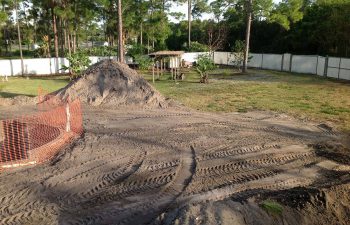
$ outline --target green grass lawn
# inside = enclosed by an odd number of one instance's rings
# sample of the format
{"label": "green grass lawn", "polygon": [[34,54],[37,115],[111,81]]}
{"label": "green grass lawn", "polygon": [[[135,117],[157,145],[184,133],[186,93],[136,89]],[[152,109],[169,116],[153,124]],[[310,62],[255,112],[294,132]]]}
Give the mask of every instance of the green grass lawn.
{"label": "green grass lawn", "polygon": [[67,85],[69,81],[69,77],[56,76],[58,77],[37,77],[33,78],[33,77],[28,79],[20,77],[9,77],[9,82],[0,82],[0,97],[6,98],[9,97],[14,97],[18,95],[37,96],[38,92],[38,87],[41,86],[45,91],[51,92],[59,89]]}
{"label": "green grass lawn", "polygon": [[[222,112],[245,112],[253,110],[269,110],[286,113],[303,119],[304,118],[322,122],[332,122],[341,129],[345,131],[350,131],[350,82],[343,82],[321,78],[313,75],[292,74],[281,72],[258,70],[250,70],[249,74],[245,75],[234,73],[232,69],[218,69],[210,75],[211,79],[209,84],[203,84],[199,83],[199,77],[197,73],[193,71],[185,71],[186,79],[176,83],[170,79],[170,74],[163,75],[154,85],[164,96],[174,99],[189,107],[203,111]],[[0,97],[12,97],[18,95],[36,96],[39,85],[49,92],[54,91],[66,85],[69,81],[69,77],[49,77],[47,78],[10,78],[9,82],[0,82]],[[152,75],[148,72],[141,72],[147,80],[152,84]]]}
{"label": "green grass lawn", "polygon": [[[286,113],[304,119],[309,119],[324,122],[329,121],[337,125],[340,129],[350,131],[350,82],[343,82],[321,78],[313,75],[293,74],[281,72],[258,70],[250,70],[250,74],[246,75],[236,73],[231,69],[220,69],[213,72],[210,77],[213,78],[209,84],[202,84],[198,83],[199,77],[197,73],[189,71],[185,72],[186,76],[185,81],[180,81],[176,84],[170,79],[170,75],[165,75],[155,82],[155,87],[164,95],[179,101],[188,106],[202,111],[241,112],[246,112],[252,110],[269,110]],[[152,76],[148,73],[144,73],[147,80],[152,81]]]}

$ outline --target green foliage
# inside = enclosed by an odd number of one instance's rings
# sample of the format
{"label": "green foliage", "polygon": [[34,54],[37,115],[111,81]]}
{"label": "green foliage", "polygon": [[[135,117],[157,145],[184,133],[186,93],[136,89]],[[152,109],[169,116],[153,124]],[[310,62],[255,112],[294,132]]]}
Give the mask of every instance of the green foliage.
{"label": "green foliage", "polygon": [[261,203],[261,207],[267,212],[273,215],[281,215],[283,211],[283,207],[278,203],[271,200],[265,200],[265,201]]}
{"label": "green foliage", "polygon": [[191,45],[190,49],[186,49],[190,52],[208,52],[209,50],[208,46],[204,44],[202,44],[196,41],[192,42],[191,41]]}
{"label": "green foliage", "polygon": [[289,30],[291,25],[292,24],[297,22],[301,20],[303,17],[302,7],[303,7],[304,0],[283,0],[276,8],[272,13],[270,17],[270,21],[278,23],[287,30]]}
{"label": "green foliage", "polygon": [[84,54],[91,56],[97,56],[106,57],[111,56],[115,56],[119,53],[117,53],[117,49],[112,47],[106,46],[101,46],[97,47],[89,48],[85,49],[81,49],[78,51],[83,52],[84,52]]}
{"label": "green foliage", "polygon": [[69,61],[69,65],[68,67],[64,65],[62,67],[63,70],[70,70],[72,77],[73,78],[78,76],[88,67],[91,62],[88,56],[84,52],[80,51],[76,52],[78,53],[74,53],[67,57],[68,61]]}
{"label": "green foliage", "polygon": [[152,60],[149,56],[145,55],[135,55],[134,58],[136,63],[138,63],[138,65],[139,69],[144,70],[146,70],[150,68],[152,64]]}
{"label": "green foliage", "polygon": [[134,44],[130,46],[127,50],[127,55],[131,56],[131,57],[135,58],[136,56],[143,55],[145,51],[145,47],[142,45],[138,44]]}
{"label": "green foliage", "polygon": [[231,54],[233,57],[232,63],[233,63],[240,71],[244,60],[244,58],[245,42],[241,40],[236,40],[234,46],[233,46]]}
{"label": "green foliage", "polygon": [[7,14],[4,12],[0,11],[0,26],[4,25],[5,21],[6,23],[7,18]]}
{"label": "green foliage", "polygon": [[200,82],[203,83],[207,83],[209,82],[208,77],[208,72],[213,70],[217,67],[216,66],[212,58],[209,54],[203,54],[199,56],[198,57],[196,64],[196,69],[199,74],[200,74]]}

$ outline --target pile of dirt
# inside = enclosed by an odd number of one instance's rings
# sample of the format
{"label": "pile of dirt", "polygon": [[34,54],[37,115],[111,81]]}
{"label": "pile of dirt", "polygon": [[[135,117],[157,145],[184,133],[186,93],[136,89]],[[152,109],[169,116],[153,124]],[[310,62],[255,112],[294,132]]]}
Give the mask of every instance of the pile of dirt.
{"label": "pile of dirt", "polygon": [[125,64],[120,63],[114,60],[103,60],[93,65],[85,71],[82,76],[54,94],[61,99],[67,99],[69,97],[74,99],[79,98],[84,103],[94,106],[104,106],[108,107],[125,106],[157,107],[166,107],[166,101],[149,83],[134,70],[131,69]]}

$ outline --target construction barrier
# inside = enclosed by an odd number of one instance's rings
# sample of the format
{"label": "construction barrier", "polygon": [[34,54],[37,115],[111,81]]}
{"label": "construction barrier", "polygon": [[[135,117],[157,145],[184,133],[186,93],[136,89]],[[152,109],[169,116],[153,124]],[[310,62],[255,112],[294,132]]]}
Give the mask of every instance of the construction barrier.
{"label": "construction barrier", "polygon": [[53,158],[66,144],[79,137],[83,133],[82,116],[82,111],[81,104],[79,100],[65,103],[61,102],[60,105],[46,111],[39,112],[33,115],[4,120],[0,120],[0,170],[2,169],[35,164],[44,162]]}

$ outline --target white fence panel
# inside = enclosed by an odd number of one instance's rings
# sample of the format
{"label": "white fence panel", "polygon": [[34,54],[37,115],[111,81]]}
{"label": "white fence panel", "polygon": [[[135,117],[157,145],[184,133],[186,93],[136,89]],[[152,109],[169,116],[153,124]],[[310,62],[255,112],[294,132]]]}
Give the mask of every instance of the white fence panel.
{"label": "white fence panel", "polygon": [[181,60],[185,60],[186,62],[190,62],[192,63],[196,61],[197,61],[199,55],[204,54],[210,54],[207,52],[193,52],[191,53],[187,53],[183,54]]}
{"label": "white fence panel", "polygon": [[335,78],[339,78],[340,71],[339,70],[340,62],[340,58],[333,57],[329,57],[328,62],[327,76],[330,77]]}
{"label": "white fence panel", "polygon": [[302,73],[316,74],[317,72],[317,56],[300,56],[296,55],[292,57],[292,67],[291,71],[293,72]]}
{"label": "white fence panel", "polygon": [[333,57],[329,57],[328,66],[329,67],[339,68],[340,62],[340,58]]}
{"label": "white fence panel", "polygon": [[249,60],[248,65],[249,67],[256,68],[261,68],[262,66],[262,54],[255,54],[253,53],[248,55],[251,57],[253,57]]}
{"label": "white fence panel", "polygon": [[266,69],[277,70],[281,70],[282,62],[282,55],[274,54],[263,54],[263,59],[262,68]]}
{"label": "white fence panel", "polygon": [[290,66],[291,60],[291,54],[287,53],[286,52],[283,56],[283,63],[282,70],[285,71],[290,71],[291,65]]}
{"label": "white fence panel", "polygon": [[13,63],[14,60],[0,60],[0,76],[6,76],[4,75],[10,76],[15,75],[15,73]]}
{"label": "white fence panel", "polygon": [[317,69],[317,73],[316,74],[320,76],[324,76],[326,63],[326,58],[324,57],[319,56],[318,59]]}
{"label": "white fence panel", "polygon": [[341,58],[340,68],[345,69],[349,69],[350,71],[350,59],[348,58]]}
{"label": "white fence panel", "polygon": [[341,58],[340,67],[341,68],[339,72],[339,78],[341,79],[350,80],[350,59],[346,58]]}
{"label": "white fence panel", "polygon": [[340,79],[350,80],[350,70],[346,69],[340,69],[339,76]]}
{"label": "white fence panel", "polygon": [[337,68],[332,68],[328,67],[327,73],[327,77],[338,78],[339,73],[339,69]]}
{"label": "white fence panel", "polygon": [[229,56],[230,53],[226,52],[215,52],[214,55],[214,62],[215,64],[226,65],[228,64],[228,60]]}

